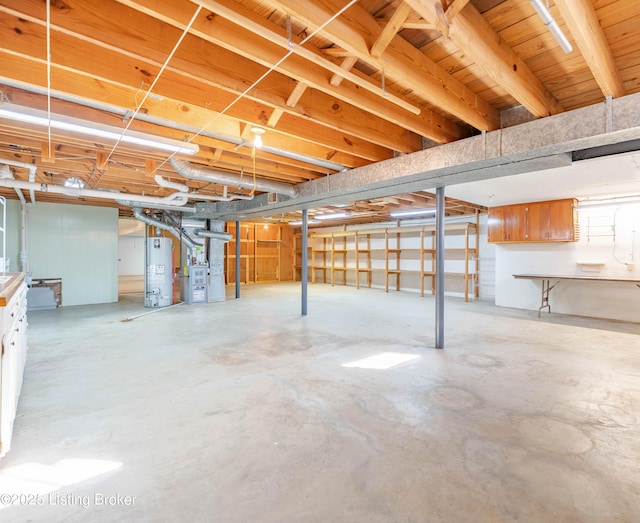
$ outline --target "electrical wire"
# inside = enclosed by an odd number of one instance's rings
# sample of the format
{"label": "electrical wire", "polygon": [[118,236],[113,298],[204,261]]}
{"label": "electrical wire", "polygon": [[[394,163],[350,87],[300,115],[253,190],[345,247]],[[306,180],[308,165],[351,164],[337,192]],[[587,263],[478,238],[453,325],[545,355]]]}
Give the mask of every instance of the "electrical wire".
{"label": "electrical wire", "polygon": [[183,40],[189,32],[198,15],[202,9],[202,5],[199,5],[188,23],[185,27],[181,35],[158,72],[154,80],[140,102],[138,103],[134,112],[128,121],[120,136],[112,148],[108,155],[105,163],[108,162],[138,114],[147,99],[164,72]]}
{"label": "electrical wire", "polygon": [[52,149],[51,134],[51,38],[50,31],[51,27],[50,10],[50,0],[46,0],[46,49],[47,59],[46,63],[47,85],[47,104],[48,126],[48,143],[49,157],[51,154]]}

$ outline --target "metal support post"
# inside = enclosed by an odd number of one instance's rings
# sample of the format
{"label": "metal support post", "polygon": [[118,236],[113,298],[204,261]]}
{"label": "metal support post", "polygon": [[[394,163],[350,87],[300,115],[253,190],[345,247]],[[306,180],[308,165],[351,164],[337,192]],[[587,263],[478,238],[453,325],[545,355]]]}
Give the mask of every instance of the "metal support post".
{"label": "metal support post", "polygon": [[435,345],[436,349],[440,349],[444,348],[444,236],[444,210],[445,204],[444,187],[438,187],[436,190],[436,254],[435,281],[436,293],[436,310],[435,314],[436,322],[436,338]]}

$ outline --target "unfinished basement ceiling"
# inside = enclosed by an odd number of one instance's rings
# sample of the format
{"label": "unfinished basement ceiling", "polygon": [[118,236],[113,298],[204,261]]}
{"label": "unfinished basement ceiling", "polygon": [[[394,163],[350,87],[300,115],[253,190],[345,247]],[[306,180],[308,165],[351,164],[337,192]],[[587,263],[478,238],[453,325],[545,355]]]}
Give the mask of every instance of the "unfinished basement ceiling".
{"label": "unfinished basement ceiling", "polygon": [[[550,12],[574,49],[566,54],[528,0],[470,0],[342,1],[119,0],[68,0],[51,2],[48,24],[47,4],[40,0],[3,0],[0,6],[0,103],[21,106],[74,118],[197,144],[197,154],[175,156],[192,164],[242,176],[243,180],[263,180],[295,185],[532,119],[539,119],[640,91],[640,3],[636,0],[568,0],[548,3]],[[36,182],[57,185],[74,176],[91,189],[161,197],[170,196],[176,188],[158,186],[154,175],[189,186],[191,202],[223,195],[222,184],[182,178],[169,164],[170,153],[86,135],[61,131],[0,118],[0,158],[37,165]],[[356,221],[380,221],[396,209],[429,206],[433,196],[422,191],[356,203],[347,207]],[[36,192],[39,201],[116,206],[113,200]],[[447,214],[465,214],[484,209],[484,200],[448,200]],[[264,129],[262,148],[253,148],[255,126]],[[227,193],[248,196],[252,190],[228,186]],[[27,181],[28,170],[15,168],[14,177]],[[15,199],[15,190],[2,188],[0,194]],[[297,213],[288,213],[282,220],[297,219]],[[131,209],[119,206],[124,215]]]}

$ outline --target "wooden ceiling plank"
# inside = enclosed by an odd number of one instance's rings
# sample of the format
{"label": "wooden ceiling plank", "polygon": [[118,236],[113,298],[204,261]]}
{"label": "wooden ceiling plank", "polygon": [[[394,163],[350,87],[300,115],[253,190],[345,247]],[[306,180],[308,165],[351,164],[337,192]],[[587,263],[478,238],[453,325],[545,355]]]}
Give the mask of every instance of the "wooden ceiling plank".
{"label": "wooden ceiling plank", "polygon": [[403,24],[412,12],[412,8],[407,3],[401,3],[396,10],[377,37],[370,50],[370,53],[374,58],[379,59],[385,51],[392,40],[401,28]]}
{"label": "wooden ceiling plank", "polygon": [[497,83],[501,85],[532,114],[537,117],[544,117],[562,112],[563,108],[552,96],[524,62],[500,37],[472,4],[467,4],[450,22],[444,15],[440,0],[405,0],[418,14],[437,24],[441,32],[485,70]]}
{"label": "wooden ceiling plank", "polygon": [[616,97],[624,96],[626,93],[621,76],[593,5],[590,0],[564,0],[555,3],[577,45],[585,59],[604,95]]}
{"label": "wooden ceiling plank", "polygon": [[[361,60],[380,70],[384,69],[387,74],[405,88],[412,90],[449,113],[477,128],[491,130],[499,127],[499,119],[497,111],[478,97],[408,42],[400,37],[394,37],[383,58],[377,59],[371,56],[369,49],[382,30],[374,17],[356,3],[340,17],[323,29],[322,33],[337,45],[355,55]],[[292,2],[285,0],[274,0],[269,4],[312,28],[320,27],[338,11],[339,7],[334,0],[299,0]]]}

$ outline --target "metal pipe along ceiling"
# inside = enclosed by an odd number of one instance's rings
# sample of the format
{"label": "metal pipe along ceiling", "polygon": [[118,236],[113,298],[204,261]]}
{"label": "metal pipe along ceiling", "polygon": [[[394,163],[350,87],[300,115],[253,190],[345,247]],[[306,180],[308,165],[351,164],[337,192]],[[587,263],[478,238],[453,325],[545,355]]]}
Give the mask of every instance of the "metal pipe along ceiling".
{"label": "metal pipe along ceiling", "polygon": [[249,189],[255,189],[260,191],[281,194],[294,198],[298,195],[298,191],[294,186],[284,183],[259,179],[255,180],[255,186],[253,179],[248,177],[244,178],[236,174],[209,168],[196,166],[186,161],[174,158],[170,158],[170,163],[177,173],[184,177],[189,179]]}
{"label": "metal pipe along ceiling", "polygon": [[133,214],[135,218],[144,223],[169,232],[179,240],[186,244],[189,248],[193,249],[201,244],[197,244],[187,235],[173,226],[144,214],[140,207],[133,207]]}
{"label": "metal pipe along ceiling", "polygon": [[232,235],[227,233],[214,231],[210,231],[206,229],[199,228],[199,229],[194,230],[194,235],[198,237],[203,237],[211,239],[220,240],[226,242],[230,241],[232,239]]}
{"label": "metal pipe along ceiling", "polygon": [[180,192],[174,193],[165,197],[157,197],[97,190],[93,189],[81,189],[41,183],[23,181],[10,178],[2,178],[0,181],[0,186],[17,189],[33,190],[75,197],[86,197],[102,199],[107,199],[116,201],[122,199],[139,204],[169,204],[178,206],[185,205],[188,200],[187,194]]}

